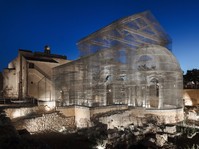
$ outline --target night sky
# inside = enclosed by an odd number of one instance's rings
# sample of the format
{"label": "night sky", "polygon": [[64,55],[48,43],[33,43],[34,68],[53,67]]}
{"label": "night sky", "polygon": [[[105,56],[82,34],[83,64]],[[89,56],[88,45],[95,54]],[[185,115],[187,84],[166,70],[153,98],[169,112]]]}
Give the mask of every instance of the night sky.
{"label": "night sky", "polygon": [[25,49],[35,51],[43,51],[43,46],[48,45],[51,47],[52,53],[67,55],[69,60],[73,60],[77,59],[79,55],[76,44],[78,40],[101,28],[122,17],[128,16],[133,14],[147,10],[150,10],[166,31],[171,37],[173,42],[172,49],[174,54],[177,58],[184,72],[188,69],[199,68],[199,0],[0,0],[0,72],[4,68],[6,68],[8,63],[17,56],[18,49]]}

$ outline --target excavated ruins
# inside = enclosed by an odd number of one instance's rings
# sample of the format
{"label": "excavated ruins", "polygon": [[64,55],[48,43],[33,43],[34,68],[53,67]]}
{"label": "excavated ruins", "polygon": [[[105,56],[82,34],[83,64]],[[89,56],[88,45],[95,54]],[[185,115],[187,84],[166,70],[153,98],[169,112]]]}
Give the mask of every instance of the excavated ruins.
{"label": "excavated ruins", "polygon": [[[52,67],[52,74],[49,78],[48,82],[52,81],[48,90],[48,96],[44,93],[41,94],[50,100],[45,100],[44,104],[34,107],[6,108],[4,110],[6,114],[12,121],[19,134],[20,130],[26,130],[29,134],[20,133],[26,140],[22,144],[27,143],[29,139],[36,140],[41,137],[46,142],[41,144],[43,148],[76,147],[75,142],[82,144],[81,148],[133,148],[137,147],[166,148],[177,148],[180,138],[184,134],[188,134],[189,129],[194,130],[185,121],[186,119],[198,121],[197,113],[195,118],[189,109],[185,116],[182,97],[182,86],[183,80],[182,75],[182,71],[178,62],[171,52],[171,39],[149,11],[145,11],[131,16],[120,19],[82,39],[77,44],[81,54],[79,59]],[[188,135],[191,138],[197,137],[198,125],[192,133]],[[59,134],[59,139],[52,138]],[[47,79],[44,75],[43,80]],[[44,91],[46,90],[40,90],[40,93]],[[70,142],[66,142],[67,138]]]}

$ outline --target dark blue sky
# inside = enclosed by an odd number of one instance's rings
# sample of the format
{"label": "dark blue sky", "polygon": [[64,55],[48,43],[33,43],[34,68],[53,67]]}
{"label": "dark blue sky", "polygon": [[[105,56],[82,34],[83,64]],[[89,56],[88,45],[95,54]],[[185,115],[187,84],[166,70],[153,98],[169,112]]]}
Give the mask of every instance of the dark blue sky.
{"label": "dark blue sky", "polygon": [[76,45],[77,41],[91,33],[109,24],[113,21],[123,17],[147,10],[151,10],[151,11],[162,26],[171,37],[173,42],[172,51],[179,61],[183,70],[195,68],[199,68],[199,0],[0,0],[0,71],[7,66],[8,62],[15,58],[17,55],[19,48],[37,51],[43,51],[44,45],[49,44],[53,53],[67,55],[69,59],[73,60],[78,58],[79,54]]}

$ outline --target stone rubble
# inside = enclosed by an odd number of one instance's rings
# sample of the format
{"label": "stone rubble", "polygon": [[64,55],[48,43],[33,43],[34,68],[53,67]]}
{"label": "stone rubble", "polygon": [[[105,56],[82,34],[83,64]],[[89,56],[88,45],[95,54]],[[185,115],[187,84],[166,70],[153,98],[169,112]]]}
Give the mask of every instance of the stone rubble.
{"label": "stone rubble", "polygon": [[58,113],[54,112],[56,113],[44,114],[40,117],[37,117],[29,119],[24,119],[21,127],[26,128],[28,132],[32,133],[36,133],[48,131],[57,132],[63,132],[73,128],[75,128],[75,122],[74,117],[68,117],[60,116]]}
{"label": "stone rubble", "polygon": [[160,147],[164,146],[164,145],[168,140],[168,135],[166,134],[156,134],[156,145]]}
{"label": "stone rubble", "polygon": [[166,125],[165,129],[164,130],[165,133],[175,134],[177,130],[175,125],[171,125],[171,126]]}
{"label": "stone rubble", "polygon": [[[136,147],[153,148],[176,148],[176,146],[169,141],[172,137],[174,140],[183,134],[179,132],[179,125],[173,124],[163,124],[159,123],[160,117],[156,116],[158,115],[148,114],[143,116],[130,114],[128,111],[125,110],[121,111],[113,111],[94,115],[90,120],[91,126],[83,129],[76,128],[75,119],[74,117],[67,117],[63,116],[60,112],[56,112],[40,115],[30,116],[32,117],[18,120],[21,121],[17,125],[31,133],[54,132],[69,133],[73,133],[77,134],[86,138],[92,143],[96,145],[95,148],[104,148],[108,149],[117,148],[132,148]],[[0,122],[0,126],[7,122],[4,117]],[[185,133],[188,133],[189,131],[183,127]],[[197,135],[197,131],[193,134]],[[194,128],[196,127],[194,124]]]}
{"label": "stone rubble", "polygon": [[[95,122],[95,126],[97,126],[96,123],[97,122],[107,126],[106,130],[103,130],[107,132],[107,136],[105,136],[103,140],[97,142],[103,142],[101,145],[104,146],[104,141],[107,144],[105,145],[107,149],[116,148],[129,148],[135,145],[139,145],[147,147],[157,148],[167,146],[171,146],[169,147],[174,148],[176,147],[172,144],[168,142],[168,137],[170,137],[170,135],[175,135],[177,131],[176,126],[174,125],[163,125],[159,123],[158,122],[159,118],[154,115],[147,115],[144,117],[136,117],[128,114],[126,111],[124,115],[122,115],[126,118],[121,118],[125,121],[123,123],[119,121],[115,121],[114,117],[118,116],[118,115],[115,111],[112,116],[111,113],[108,113],[96,116],[91,120]],[[120,113],[118,114],[121,114],[121,110]]]}

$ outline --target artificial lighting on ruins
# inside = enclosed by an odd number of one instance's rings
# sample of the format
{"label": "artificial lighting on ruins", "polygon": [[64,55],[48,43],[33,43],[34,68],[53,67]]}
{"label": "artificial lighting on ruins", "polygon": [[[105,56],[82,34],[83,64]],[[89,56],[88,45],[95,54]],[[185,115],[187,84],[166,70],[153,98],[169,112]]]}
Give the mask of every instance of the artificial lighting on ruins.
{"label": "artificial lighting on ruins", "polygon": [[[81,55],[79,59],[72,61],[68,61],[65,56],[52,54],[49,46],[44,46],[44,52],[34,52],[27,50],[19,50],[19,56],[8,65],[10,66],[5,72],[5,82],[6,90],[7,99],[11,95],[15,95],[14,99],[20,96],[19,100],[27,97],[38,99],[38,105],[45,111],[59,110],[61,109],[66,111],[65,114],[70,114],[75,117],[75,122],[77,127],[86,127],[91,126],[91,115],[104,111],[106,112],[115,109],[135,109],[131,113],[136,113],[137,106],[144,111],[139,115],[152,114],[160,114],[161,122],[172,123],[183,120],[182,83],[182,74],[180,66],[178,62],[169,49],[171,42],[170,38],[150,12],[147,11],[118,20],[107,26],[84,38],[77,43]],[[110,127],[121,125],[114,121]],[[15,112],[14,117],[20,114]]]}
{"label": "artificial lighting on ruins", "polygon": [[[55,54],[51,54],[49,45],[44,47],[44,52],[35,52],[24,50],[19,50],[19,57],[10,63],[10,67],[6,72],[8,75],[7,82],[15,82],[10,80],[17,80],[15,91],[22,97],[34,98],[33,103],[37,98],[37,106],[16,108],[6,110],[11,119],[20,120],[19,126],[24,128],[31,133],[51,132],[70,133],[76,133],[85,135],[89,139],[96,140],[95,148],[102,149],[109,147],[114,148],[117,143],[124,143],[129,146],[135,139],[138,144],[143,138],[149,134],[153,137],[148,140],[160,147],[167,143],[169,135],[173,136],[176,135],[177,129],[175,125],[172,125],[183,121],[184,115],[182,97],[182,74],[180,66],[178,62],[169,49],[171,42],[168,36],[155,19],[150,12],[147,11],[124,18],[123,18],[101,29],[79,41],[78,45],[81,55],[79,59],[72,61],[67,61],[65,56]],[[190,95],[185,94],[185,105],[193,105]],[[199,119],[195,112],[190,112],[188,118]],[[13,75],[13,72],[20,75],[19,79]],[[8,83],[7,88],[11,91]]]}

